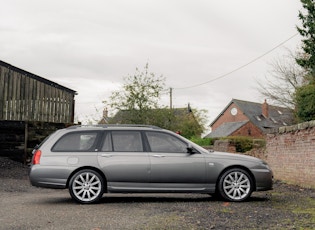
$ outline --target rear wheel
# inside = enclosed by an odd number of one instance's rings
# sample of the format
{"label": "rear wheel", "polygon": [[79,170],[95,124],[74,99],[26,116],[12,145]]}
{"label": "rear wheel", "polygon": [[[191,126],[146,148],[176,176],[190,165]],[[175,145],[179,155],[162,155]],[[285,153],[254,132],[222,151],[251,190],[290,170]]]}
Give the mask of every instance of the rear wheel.
{"label": "rear wheel", "polygon": [[251,196],[251,194],[253,191],[253,181],[251,177],[248,172],[242,169],[238,168],[234,168],[228,170],[220,177],[218,187],[218,192],[221,197],[227,200],[236,202],[243,201],[247,199]]}
{"label": "rear wheel", "polygon": [[93,170],[88,169],[84,169],[74,174],[70,180],[69,186],[69,190],[71,197],[75,200],[80,203],[86,204],[98,202],[101,198],[103,194],[104,188],[104,180],[101,175],[97,172]]}

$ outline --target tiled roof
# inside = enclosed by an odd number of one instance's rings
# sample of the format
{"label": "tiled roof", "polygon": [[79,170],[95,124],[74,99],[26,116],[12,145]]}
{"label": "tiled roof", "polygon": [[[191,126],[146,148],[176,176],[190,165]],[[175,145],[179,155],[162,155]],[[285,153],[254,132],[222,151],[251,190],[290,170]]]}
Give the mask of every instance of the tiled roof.
{"label": "tiled roof", "polygon": [[[292,110],[287,108],[269,105],[268,106],[268,117],[265,117],[262,112],[262,104],[254,102],[245,101],[236,99],[232,99],[231,101],[223,110],[214,120],[210,125],[211,126],[216,122],[225,111],[229,108],[231,104],[235,104],[242,112],[246,116],[248,120],[261,130],[264,133],[271,129],[294,124],[294,115]],[[231,124],[225,124],[221,127],[222,125],[212,132],[214,136],[218,134],[213,133],[216,132],[222,135],[224,131],[225,134],[234,132],[235,125]],[[232,128],[231,130],[227,131],[228,127]]]}
{"label": "tiled roof", "polygon": [[265,117],[262,113],[262,104],[253,102],[243,101],[235,99],[233,99],[230,104],[233,103],[239,107],[243,113],[247,116],[250,121],[264,132],[273,128],[290,125],[294,124],[294,117],[293,112],[292,110],[287,108],[269,105],[268,106],[268,117]]}
{"label": "tiled roof", "polygon": [[224,137],[229,136],[234,132],[240,128],[248,122],[249,121],[244,121],[240,122],[228,122],[223,124],[216,129],[212,132],[206,136],[204,137],[207,138]]}

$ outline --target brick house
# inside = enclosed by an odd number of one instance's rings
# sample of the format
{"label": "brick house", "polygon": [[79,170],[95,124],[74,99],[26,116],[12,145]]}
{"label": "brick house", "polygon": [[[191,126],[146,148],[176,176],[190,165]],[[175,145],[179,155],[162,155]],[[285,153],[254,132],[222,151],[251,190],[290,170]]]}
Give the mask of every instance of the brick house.
{"label": "brick house", "polygon": [[292,110],[290,109],[276,106],[268,105],[265,99],[263,104],[252,102],[233,99],[231,101],[214,120],[210,125],[212,131],[205,137],[212,138],[216,137],[237,136],[247,136],[257,138],[261,138],[272,129],[280,127],[294,124],[294,115]]}

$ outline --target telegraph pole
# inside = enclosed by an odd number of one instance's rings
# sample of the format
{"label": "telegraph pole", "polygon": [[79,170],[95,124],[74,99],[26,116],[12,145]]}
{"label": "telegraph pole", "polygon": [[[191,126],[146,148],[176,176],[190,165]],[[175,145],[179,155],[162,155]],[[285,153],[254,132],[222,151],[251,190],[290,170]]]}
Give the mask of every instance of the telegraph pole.
{"label": "telegraph pole", "polygon": [[170,88],[170,107],[171,111],[173,106],[172,105],[172,90],[174,89]]}

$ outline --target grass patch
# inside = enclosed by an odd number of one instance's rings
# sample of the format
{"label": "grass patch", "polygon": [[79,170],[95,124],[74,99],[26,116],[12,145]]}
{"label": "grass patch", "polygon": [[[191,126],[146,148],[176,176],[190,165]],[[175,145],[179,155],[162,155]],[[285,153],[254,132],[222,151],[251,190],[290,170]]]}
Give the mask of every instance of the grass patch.
{"label": "grass patch", "polygon": [[147,221],[143,226],[139,226],[138,230],[139,229],[147,230],[158,229],[178,229],[180,225],[182,230],[183,229],[197,229],[195,228],[197,227],[190,223],[187,223],[184,216],[182,216],[176,213],[167,213],[167,215],[156,215],[149,217]]}
{"label": "grass patch", "polygon": [[310,197],[296,197],[294,191],[288,191],[286,192],[273,192],[272,194],[271,203],[272,207],[282,211],[282,213],[286,213],[291,218],[283,218],[281,222],[285,225],[286,224],[289,226],[294,226],[294,229],[313,229],[313,226],[315,226],[315,199]]}
{"label": "grass patch", "polygon": [[313,224],[314,222],[314,227],[315,225],[315,199],[313,198],[308,197],[304,199],[303,198],[304,207],[298,206],[294,208],[293,209],[292,211],[297,214],[305,214],[309,216]]}

